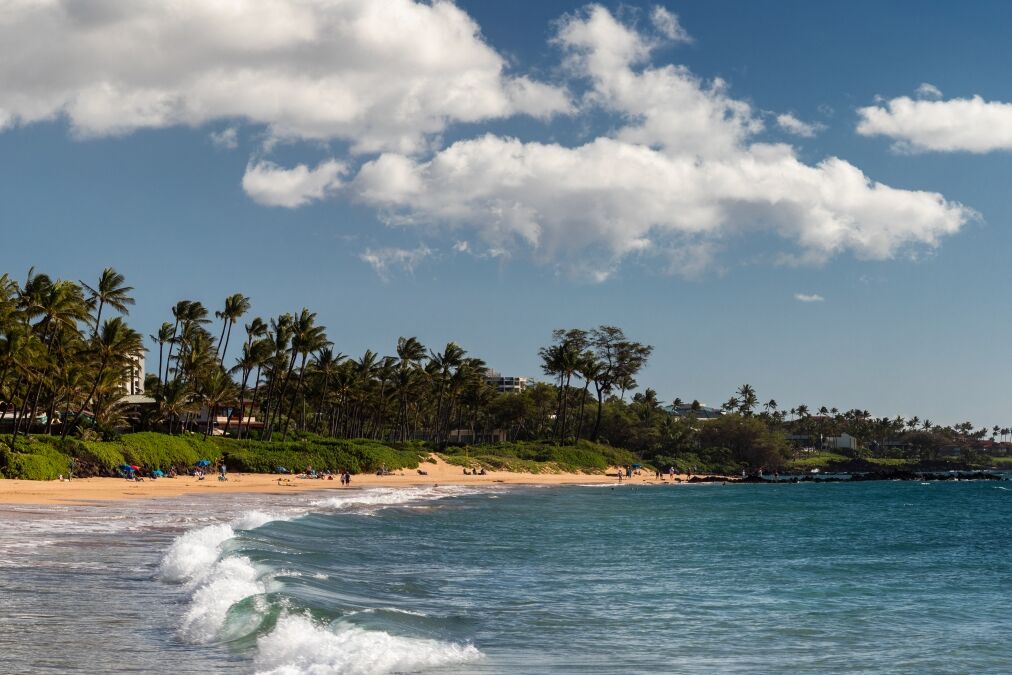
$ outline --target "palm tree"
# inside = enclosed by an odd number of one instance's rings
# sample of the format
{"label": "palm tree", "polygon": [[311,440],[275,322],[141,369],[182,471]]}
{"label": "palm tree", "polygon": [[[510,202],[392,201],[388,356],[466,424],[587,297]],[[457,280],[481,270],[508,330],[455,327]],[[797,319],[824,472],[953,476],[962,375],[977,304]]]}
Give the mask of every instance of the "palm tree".
{"label": "palm tree", "polygon": [[188,383],[173,381],[164,387],[162,399],[159,405],[159,411],[161,418],[167,423],[168,433],[173,434],[173,422],[178,422],[185,416],[194,411],[191,399],[192,391]]}
{"label": "palm tree", "polygon": [[[289,407],[288,419],[291,420],[297,395],[302,397],[303,409],[300,427],[305,428],[305,403],[303,385],[307,359],[310,354],[333,344],[326,338],[325,327],[315,325],[316,314],[303,309],[295,321],[292,345],[293,364],[296,353],[301,357],[296,388]],[[281,440],[286,440],[289,426],[287,423]]]}
{"label": "palm tree", "polygon": [[97,334],[101,321],[104,306],[108,305],[123,315],[129,315],[128,307],[135,304],[134,298],[129,295],[134,289],[125,285],[125,277],[111,267],[107,267],[102,271],[97,286],[93,288],[82,281],[80,286],[89,293],[88,304],[97,307],[94,323],[94,332]]}
{"label": "palm tree", "polygon": [[753,411],[758,404],[758,397],[753,387],[748,384],[743,384],[738,389],[736,393],[739,402],[738,407],[740,412],[746,416],[751,416]]}
{"label": "palm tree", "polygon": [[164,321],[156,334],[148,336],[159,345],[159,362],[158,371],[160,380],[163,362],[163,351],[164,345],[172,340],[173,334],[173,324]]}
{"label": "palm tree", "polygon": [[408,398],[410,387],[414,380],[415,371],[419,369],[421,360],[425,358],[426,352],[425,346],[414,337],[407,338],[399,337],[396,352],[399,359],[397,374],[397,381],[400,398],[399,425],[401,442],[406,441],[408,434]]}
{"label": "palm tree", "polygon": [[435,418],[433,426],[434,438],[437,447],[441,446],[442,440],[444,401],[447,386],[453,371],[461,367],[466,353],[459,345],[453,342],[448,342],[442,353],[430,352],[429,362],[433,365],[437,384],[437,401]]}
{"label": "palm tree", "polygon": [[[75,417],[75,423],[79,420],[84,411],[91,402],[106,370],[109,366],[143,354],[144,349],[141,335],[127,326],[119,316],[110,320],[106,320],[99,333],[93,340],[92,350],[99,362],[97,373],[89,393],[85,398]],[[63,424],[62,437],[66,437],[70,424]]]}
{"label": "palm tree", "polygon": [[564,442],[566,438],[569,389],[570,381],[580,362],[582,352],[574,341],[569,339],[565,336],[561,336],[563,340],[539,351],[542,361],[542,369],[545,374],[557,376],[558,382],[558,403],[556,417],[556,429],[559,440]]}
{"label": "palm tree", "polygon": [[236,293],[226,298],[223,311],[216,313],[216,317],[223,319],[222,334],[217,344],[221,346],[220,353],[220,363],[223,367],[225,357],[230,339],[231,326],[243,315],[249,310],[251,306],[249,298],[240,293]]}
{"label": "palm tree", "polygon": [[173,327],[171,338],[169,340],[169,349],[166,361],[163,385],[167,384],[172,356],[173,347],[176,343],[176,339],[179,327],[187,315],[192,301],[186,300],[181,300],[171,309],[175,320]]}
{"label": "palm tree", "polygon": [[205,440],[210,435],[216,420],[218,407],[223,403],[234,398],[234,385],[222,368],[218,367],[209,370],[200,383],[199,394],[200,398],[208,412],[208,421],[204,433]]}

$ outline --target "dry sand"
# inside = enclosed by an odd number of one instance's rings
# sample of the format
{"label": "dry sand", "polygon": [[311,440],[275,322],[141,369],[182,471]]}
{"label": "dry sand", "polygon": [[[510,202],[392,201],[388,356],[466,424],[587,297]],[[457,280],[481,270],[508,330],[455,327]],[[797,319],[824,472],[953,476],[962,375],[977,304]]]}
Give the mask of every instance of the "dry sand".
{"label": "dry sand", "polygon": [[[302,479],[291,476],[279,483],[279,475],[228,473],[228,481],[219,481],[214,473],[203,480],[188,476],[133,482],[120,478],[90,478],[59,481],[0,480],[0,504],[79,504],[94,501],[112,501],[151,498],[164,498],[190,494],[235,493],[260,493],[283,494],[298,491],[310,491],[328,489],[353,489],[357,487],[504,484],[553,485],[576,484],[618,484],[617,468],[610,469],[607,474],[562,473],[556,474],[538,474],[495,471],[483,476],[464,475],[462,467],[449,464],[433,455],[436,463],[423,462],[419,468],[429,475],[420,475],[416,469],[399,470],[388,476],[365,474],[353,475],[350,488],[343,488],[337,475],[334,480]],[[653,473],[644,471],[640,475],[622,479],[622,483],[657,483]],[[675,477],[683,481],[689,477],[682,475]]]}

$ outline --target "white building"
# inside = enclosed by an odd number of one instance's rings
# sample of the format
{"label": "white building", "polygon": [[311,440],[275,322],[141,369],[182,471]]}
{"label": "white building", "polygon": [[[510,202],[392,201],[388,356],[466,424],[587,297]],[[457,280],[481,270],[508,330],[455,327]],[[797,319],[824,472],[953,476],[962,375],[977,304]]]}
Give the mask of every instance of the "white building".
{"label": "white building", "polygon": [[486,373],[486,381],[500,393],[519,393],[525,390],[528,385],[528,378],[516,376],[505,376],[490,368]]}
{"label": "white building", "polygon": [[145,361],[143,353],[130,358],[130,361],[123,384],[127,396],[139,395],[143,395],[145,390],[144,386],[145,370],[144,372]]}

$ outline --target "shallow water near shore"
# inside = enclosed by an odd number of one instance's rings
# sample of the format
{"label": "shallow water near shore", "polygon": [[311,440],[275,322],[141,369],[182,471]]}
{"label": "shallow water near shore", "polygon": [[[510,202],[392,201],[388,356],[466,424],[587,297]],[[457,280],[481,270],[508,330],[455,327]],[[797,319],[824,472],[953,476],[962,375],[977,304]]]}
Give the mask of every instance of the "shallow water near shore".
{"label": "shallow water near shore", "polygon": [[1010,672],[1012,663],[1012,491],[1009,482],[883,482],[858,484],[383,488],[300,495],[233,495],[71,507],[0,506],[0,672],[530,673],[535,672]]}

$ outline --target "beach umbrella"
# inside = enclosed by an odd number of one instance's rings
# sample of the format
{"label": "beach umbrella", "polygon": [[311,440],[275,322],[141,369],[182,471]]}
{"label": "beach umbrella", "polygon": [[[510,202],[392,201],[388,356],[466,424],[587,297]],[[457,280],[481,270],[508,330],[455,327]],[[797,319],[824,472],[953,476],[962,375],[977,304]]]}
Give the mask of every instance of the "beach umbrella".
{"label": "beach umbrella", "polygon": [[139,471],[141,468],[140,466],[136,465],[131,465],[130,468],[135,471]]}
{"label": "beach umbrella", "polygon": [[288,471],[285,467],[281,466],[277,466],[276,468],[276,472],[279,473],[287,473]]}
{"label": "beach umbrella", "polygon": [[160,470],[156,470],[152,472],[152,476],[157,477],[162,477],[164,476],[164,472]]}
{"label": "beach umbrella", "polygon": [[196,462],[196,466],[203,467],[209,466],[212,463],[208,460],[206,459],[202,459]]}
{"label": "beach umbrella", "polygon": [[127,465],[123,464],[125,465],[121,465],[118,467],[121,471],[128,472],[132,471],[135,469],[131,465]]}

